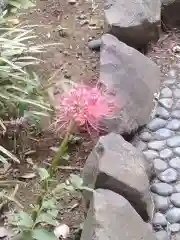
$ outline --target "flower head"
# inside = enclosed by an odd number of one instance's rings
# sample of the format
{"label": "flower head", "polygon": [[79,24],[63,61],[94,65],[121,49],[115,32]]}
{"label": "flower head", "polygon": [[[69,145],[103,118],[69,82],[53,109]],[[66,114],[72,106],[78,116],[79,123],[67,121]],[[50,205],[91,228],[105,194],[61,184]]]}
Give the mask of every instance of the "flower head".
{"label": "flower head", "polygon": [[97,130],[100,122],[104,117],[110,116],[114,113],[115,105],[111,97],[106,94],[97,87],[92,88],[87,86],[79,86],[74,88],[68,93],[63,95],[58,102],[58,105],[56,111],[56,123],[67,125],[72,121],[74,121],[78,127],[79,126],[89,125],[91,126],[95,129]]}

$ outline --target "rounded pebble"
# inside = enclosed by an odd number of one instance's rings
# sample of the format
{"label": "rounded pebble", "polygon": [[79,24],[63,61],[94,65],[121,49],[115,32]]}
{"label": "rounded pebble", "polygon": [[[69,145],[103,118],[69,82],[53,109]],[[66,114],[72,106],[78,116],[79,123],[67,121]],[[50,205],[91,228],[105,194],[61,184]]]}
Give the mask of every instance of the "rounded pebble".
{"label": "rounded pebble", "polygon": [[173,100],[169,98],[161,98],[159,101],[160,105],[165,108],[167,109],[171,109],[173,104]]}
{"label": "rounded pebble", "polygon": [[159,118],[155,118],[148,124],[148,128],[152,131],[155,131],[161,128],[162,128],[166,125],[166,121],[163,119]]}
{"label": "rounded pebble", "polygon": [[172,223],[176,223],[180,221],[180,208],[174,208],[176,207],[169,209],[166,214],[166,218],[168,222]]}
{"label": "rounded pebble", "polygon": [[169,205],[169,199],[166,197],[161,196],[157,195],[154,196],[154,201],[155,207],[156,209],[162,211],[166,211],[168,209]]}
{"label": "rounded pebble", "polygon": [[175,157],[177,158],[174,158],[169,161],[169,165],[173,168],[178,169],[180,169],[180,158],[179,157]]}
{"label": "rounded pebble", "polygon": [[154,162],[154,167],[156,172],[161,172],[167,169],[168,168],[168,164],[162,160],[160,159],[155,159]]}
{"label": "rounded pebble", "polygon": [[175,185],[174,186],[173,192],[174,192],[177,193],[175,192],[180,192],[180,183],[179,183]]}
{"label": "rounded pebble", "polygon": [[165,86],[171,86],[175,84],[176,80],[177,79],[167,79],[169,80],[165,80],[164,83]]}
{"label": "rounded pebble", "polygon": [[155,213],[152,223],[153,225],[157,225],[166,226],[167,225],[167,221],[165,217],[162,213],[156,212],[158,213]]}
{"label": "rounded pebble", "polygon": [[153,141],[148,143],[148,148],[153,150],[157,150],[158,151],[162,149],[166,146],[166,141]]}
{"label": "rounded pebble", "polygon": [[170,113],[164,108],[162,107],[158,107],[156,110],[156,116],[160,117],[164,119],[168,119],[170,117]]}
{"label": "rounded pebble", "polygon": [[162,89],[160,94],[161,96],[161,98],[168,98],[172,97],[172,90],[170,88],[166,87]]}
{"label": "rounded pebble", "polygon": [[88,47],[92,50],[97,50],[95,51],[100,50],[101,44],[102,44],[102,40],[100,39],[95,39],[88,42]]}
{"label": "rounded pebble", "polygon": [[167,140],[167,145],[170,147],[179,147],[180,145],[180,136],[174,136],[170,138]]}
{"label": "rounded pebble", "polygon": [[140,134],[141,141],[142,140],[146,142],[153,140],[152,139],[152,135],[148,132],[144,132]]}
{"label": "rounded pebble", "polygon": [[178,148],[174,148],[173,152],[178,156],[180,156],[180,147],[176,147]]}
{"label": "rounded pebble", "polygon": [[171,130],[176,130],[180,129],[180,120],[176,119],[173,119],[167,124],[167,128]]}
{"label": "rounded pebble", "polygon": [[156,232],[155,235],[157,240],[169,240],[169,238],[167,232],[163,230]]}
{"label": "rounded pebble", "polygon": [[173,193],[170,198],[170,199],[172,203],[175,207],[180,207],[180,193]]}
{"label": "rounded pebble", "polygon": [[165,159],[171,158],[173,155],[173,153],[171,149],[163,149],[165,150],[161,150],[160,153],[160,158]]}
{"label": "rounded pebble", "polygon": [[180,89],[177,89],[177,88],[173,90],[173,94],[174,98],[180,98]]}
{"label": "rounded pebble", "polygon": [[177,100],[177,101],[174,106],[174,109],[176,109],[180,110],[180,100]]}
{"label": "rounded pebble", "polygon": [[172,194],[173,192],[173,188],[170,184],[164,183],[155,183],[151,185],[151,191],[158,194],[159,195],[164,196],[168,196]]}
{"label": "rounded pebble", "polygon": [[175,224],[171,224],[168,228],[170,232],[175,233],[179,232],[180,230],[180,224],[178,223],[173,223]]}
{"label": "rounded pebble", "polygon": [[148,151],[144,151],[143,153],[145,157],[149,160],[151,160],[159,157],[159,155],[156,151],[152,150],[146,150]]}
{"label": "rounded pebble", "polygon": [[158,177],[158,179],[166,183],[170,183],[176,181],[178,176],[178,174],[176,170],[172,168],[169,168],[159,174]]}
{"label": "rounded pebble", "polygon": [[173,118],[180,119],[180,110],[173,110],[171,114],[172,119]]}
{"label": "rounded pebble", "polygon": [[159,140],[163,140],[168,138],[172,136],[173,134],[174,133],[170,130],[166,128],[162,128],[160,129],[155,132],[156,136],[156,139]]}

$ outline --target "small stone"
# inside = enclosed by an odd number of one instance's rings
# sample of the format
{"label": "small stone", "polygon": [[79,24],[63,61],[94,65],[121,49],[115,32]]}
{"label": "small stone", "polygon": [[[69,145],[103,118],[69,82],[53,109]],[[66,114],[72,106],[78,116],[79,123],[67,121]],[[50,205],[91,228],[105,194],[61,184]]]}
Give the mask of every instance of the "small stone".
{"label": "small stone", "polygon": [[180,193],[173,193],[170,198],[171,201],[175,207],[180,207]]}
{"label": "small stone", "polygon": [[170,185],[166,183],[155,183],[151,185],[151,191],[158,194],[162,196],[167,196],[171,195],[173,191],[173,187]]}
{"label": "small stone", "polygon": [[173,94],[174,98],[180,98],[180,89],[177,89],[177,88],[173,90]]}
{"label": "small stone", "polygon": [[180,224],[178,223],[173,223],[175,224],[171,224],[168,228],[171,233],[176,233],[180,231]]}
{"label": "small stone", "polygon": [[151,160],[159,157],[159,155],[156,151],[152,150],[146,150],[148,151],[144,151],[143,153],[145,157],[149,160]]}
{"label": "small stone", "polygon": [[172,119],[168,124],[166,128],[167,128],[171,130],[176,130],[180,129],[180,120],[176,119]]}
{"label": "small stone", "polygon": [[162,211],[166,211],[168,209],[169,205],[169,201],[167,197],[159,196],[160,195],[155,195],[154,198],[154,202],[156,209]]}
{"label": "small stone", "polygon": [[177,171],[172,168],[168,168],[168,169],[163,172],[162,172],[159,174],[158,179],[166,183],[170,183],[176,181],[178,176],[178,175]]}
{"label": "small stone", "polygon": [[165,217],[162,213],[156,212],[158,213],[155,213],[152,223],[152,224],[156,226],[157,225],[166,226],[167,225],[167,221]]}
{"label": "small stone", "polygon": [[136,148],[141,151],[145,151],[147,147],[147,144],[145,142],[139,141],[138,142],[136,145]]}
{"label": "small stone", "polygon": [[180,136],[174,136],[170,138],[167,140],[167,145],[170,147],[179,147],[180,145]]}
{"label": "small stone", "polygon": [[168,138],[172,136],[173,134],[174,133],[170,130],[165,128],[162,128],[160,129],[155,132],[156,136],[156,139],[159,140],[163,140]]}
{"label": "small stone", "polygon": [[167,109],[171,109],[173,104],[173,100],[169,98],[161,98],[159,101],[160,105],[165,108]]}
{"label": "small stone", "polygon": [[140,134],[140,136],[141,140],[142,140],[146,142],[151,141],[153,137],[152,136],[149,132],[144,132]]}
{"label": "small stone", "polygon": [[[170,70],[168,74],[170,78],[171,77],[175,79],[176,78],[177,70],[175,68],[173,68],[171,69]],[[174,81],[174,83],[175,83],[175,82]]]}
{"label": "small stone", "polygon": [[0,227],[0,239],[2,239],[8,236],[8,232],[4,227]]}
{"label": "small stone", "polygon": [[155,118],[148,124],[148,128],[152,131],[155,131],[161,128],[162,128],[166,125],[166,121],[163,119],[159,118]]}
{"label": "small stone", "polygon": [[168,168],[168,164],[160,159],[155,159],[154,161],[154,165],[155,171],[160,172],[161,172],[167,169]]}
{"label": "small stone", "polygon": [[76,0],[68,0],[68,3],[72,5],[74,5],[76,2]]}
{"label": "small stone", "polygon": [[175,185],[174,184],[174,188],[173,192],[176,192],[174,193],[179,192],[180,194],[180,183],[179,183]]}
{"label": "small stone", "polygon": [[178,169],[180,169],[180,158],[179,157],[175,157],[177,158],[174,158],[169,161],[169,165],[173,168]]}
{"label": "small stone", "polygon": [[169,240],[169,238],[167,232],[163,230],[162,230],[160,231],[159,231],[155,233],[156,237],[157,240]]}
{"label": "small stone", "polygon": [[176,80],[177,79],[169,79],[164,81],[164,85],[169,86],[173,86],[175,84]]}
{"label": "small stone", "polygon": [[148,148],[154,150],[158,150],[158,151],[164,148],[166,144],[166,141],[153,141],[149,143],[148,144]]}
{"label": "small stone", "polygon": [[180,156],[180,147],[176,147],[178,148],[174,148],[174,150],[173,150],[176,155],[179,156]]}
{"label": "small stone", "polygon": [[164,98],[168,98],[172,97],[172,90],[167,87],[166,87],[162,89],[161,92],[161,97]]}
{"label": "small stone", "polygon": [[156,116],[160,117],[164,119],[168,119],[170,117],[170,113],[164,108],[162,107],[158,107],[156,110]]}
{"label": "small stone", "polygon": [[165,149],[161,151],[160,152],[160,158],[164,159],[168,159],[168,158],[172,157],[173,153],[171,149]]}
{"label": "small stone", "polygon": [[172,110],[171,117],[173,118],[180,119],[180,110],[174,110],[173,112]]}
{"label": "small stone", "polygon": [[88,47],[92,50],[94,50],[99,51],[102,43],[101,39],[97,39],[95,40],[95,39],[88,42]]}
{"label": "small stone", "polygon": [[176,223],[180,221],[180,208],[174,208],[176,207],[169,209],[166,214],[166,218],[168,222],[172,223]]}

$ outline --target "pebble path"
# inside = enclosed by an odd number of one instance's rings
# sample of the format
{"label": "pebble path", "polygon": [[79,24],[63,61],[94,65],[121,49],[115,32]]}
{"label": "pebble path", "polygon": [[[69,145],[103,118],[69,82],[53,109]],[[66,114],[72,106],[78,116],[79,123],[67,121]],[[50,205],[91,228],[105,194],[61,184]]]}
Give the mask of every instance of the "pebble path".
{"label": "pebble path", "polygon": [[162,84],[154,117],[140,135],[140,140],[139,145],[147,159],[149,161],[154,164],[156,176],[151,185],[151,190],[153,197],[156,211],[152,223],[153,227],[156,232],[156,236],[158,240],[178,239],[180,240],[180,65],[177,64],[168,74]]}

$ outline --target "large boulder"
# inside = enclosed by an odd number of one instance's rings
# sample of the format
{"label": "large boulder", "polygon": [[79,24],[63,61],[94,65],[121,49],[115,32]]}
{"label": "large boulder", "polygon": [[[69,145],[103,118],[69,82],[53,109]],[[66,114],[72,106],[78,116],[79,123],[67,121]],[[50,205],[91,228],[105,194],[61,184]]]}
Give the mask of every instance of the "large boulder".
{"label": "large boulder", "polygon": [[164,27],[164,24],[166,28],[171,28],[180,26],[180,16],[179,12],[180,8],[180,0],[162,0],[162,23]]}
{"label": "large boulder", "polygon": [[133,240],[154,240],[156,239],[152,232],[148,226],[141,218],[126,199],[119,195],[111,191],[102,189],[99,189],[93,193],[93,195],[88,213],[84,225],[81,237],[81,240]]}
{"label": "large boulder", "polygon": [[103,123],[106,128],[106,132],[116,132],[122,134],[131,133],[149,122],[149,118],[154,105],[153,103],[154,93],[159,90],[160,80],[160,71],[158,66],[153,62],[145,56],[136,50],[121,42],[116,38],[109,34],[105,34],[102,38],[102,42],[100,58],[100,82],[106,89],[107,87],[115,99],[116,103],[119,107],[119,111],[120,112],[116,111],[115,116],[110,118],[104,119]]}
{"label": "large boulder", "polygon": [[[154,207],[151,196],[149,190],[149,181],[147,173],[149,171],[147,163],[144,158],[141,152],[139,151],[129,143],[124,140],[121,136],[114,133],[112,133],[105,136],[101,137],[98,142],[89,156],[84,167],[83,171],[83,175],[84,185],[92,189],[102,188],[111,190],[123,196],[133,205],[136,210],[142,217],[146,221],[152,218],[153,211]],[[87,206],[91,197],[92,193],[89,191],[84,191],[84,199]]]}
{"label": "large boulder", "polygon": [[105,15],[107,23],[110,27],[110,33],[117,37],[120,40],[132,47],[139,48],[151,41],[157,41],[159,37],[160,22],[161,2],[160,0],[125,0],[127,1],[121,0],[105,0]]}

